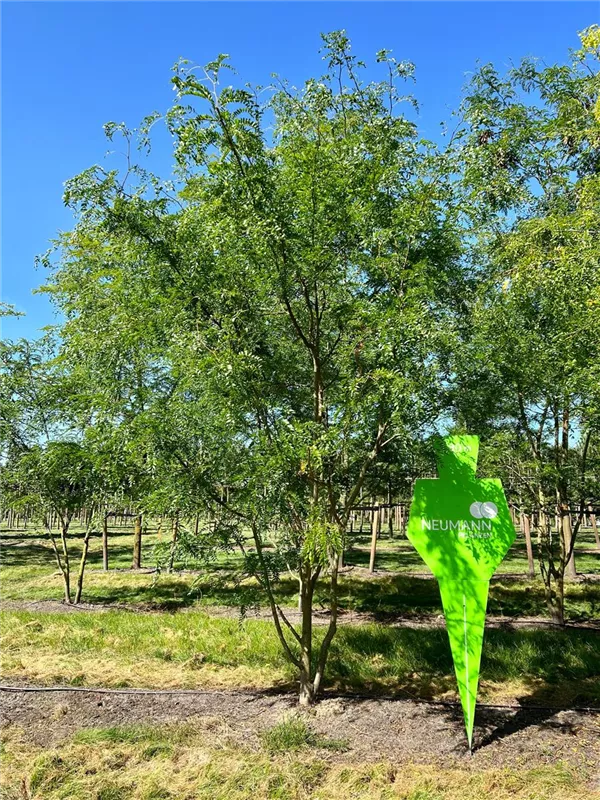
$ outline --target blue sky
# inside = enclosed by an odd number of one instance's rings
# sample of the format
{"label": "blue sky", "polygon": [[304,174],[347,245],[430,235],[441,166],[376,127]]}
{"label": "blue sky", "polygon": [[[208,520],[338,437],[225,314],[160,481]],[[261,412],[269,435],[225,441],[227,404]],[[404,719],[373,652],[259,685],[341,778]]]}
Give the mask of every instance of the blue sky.
{"label": "blue sky", "polygon": [[[459,101],[461,89],[478,60],[504,67],[526,55],[538,56],[549,62],[564,62],[578,42],[577,32],[600,19],[598,2],[541,2],[211,2],[2,2],[2,229],[3,299],[26,313],[26,317],[4,321],[4,337],[35,336],[41,327],[55,320],[47,298],[31,293],[45,278],[34,266],[34,256],[45,251],[56,231],[69,229],[73,221],[61,202],[63,181],[95,163],[104,163],[108,147],[101,126],[111,120],[134,126],[151,110],[166,111],[173,99],[170,68],[180,56],[202,64],[221,52],[229,53],[243,80],[265,84],[274,71],[297,84],[322,71],[319,33],[346,28],[356,55],[373,64],[376,50],[390,48],[398,60],[412,60],[417,66],[415,93],[422,107],[419,122],[423,135],[435,138]],[[155,156],[168,170],[169,152],[164,145]]]}

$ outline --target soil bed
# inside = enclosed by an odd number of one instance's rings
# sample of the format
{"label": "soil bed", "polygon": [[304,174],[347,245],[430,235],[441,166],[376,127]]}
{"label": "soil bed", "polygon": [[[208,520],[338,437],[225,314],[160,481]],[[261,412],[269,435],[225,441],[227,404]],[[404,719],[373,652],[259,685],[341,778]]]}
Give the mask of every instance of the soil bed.
{"label": "soil bed", "polygon": [[[530,709],[477,708],[475,748],[472,757],[467,753],[461,708],[385,699],[336,698],[331,697],[305,712],[312,730],[327,737],[346,741],[346,751],[335,754],[335,759],[372,762],[384,759],[394,763],[416,763],[481,770],[492,768],[549,765],[561,761],[573,767],[600,770],[600,712],[565,711]],[[295,696],[223,691],[126,694],[107,691],[57,691],[23,692],[6,687],[0,693],[3,728],[19,728],[30,743],[40,746],[52,746],[81,729],[124,725],[172,723],[197,719],[201,725],[217,719],[240,744],[259,747],[260,732],[280,721],[285,715],[298,710]]]}

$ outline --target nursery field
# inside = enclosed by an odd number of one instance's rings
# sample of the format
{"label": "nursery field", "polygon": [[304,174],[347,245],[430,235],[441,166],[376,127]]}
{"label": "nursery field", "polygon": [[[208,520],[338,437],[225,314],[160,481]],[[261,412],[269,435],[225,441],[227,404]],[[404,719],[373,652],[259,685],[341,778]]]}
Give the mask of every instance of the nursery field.
{"label": "nursery field", "polygon": [[[600,764],[600,582],[594,536],[588,530],[579,538],[576,558],[578,577],[566,589],[567,627],[557,630],[546,615],[542,580],[528,578],[524,545],[519,538],[490,587],[489,617],[482,663],[475,753],[466,758],[461,714],[437,585],[404,537],[379,539],[375,574],[368,573],[370,536],[356,536],[340,575],[340,627],[332,645],[322,704],[299,713],[294,699],[295,673],[281,650],[259,585],[241,574],[242,559],[235,551],[223,552],[211,566],[176,561],[170,573],[157,560],[159,537],[151,525],[143,540],[142,570],[131,570],[132,530],[124,527],[110,530],[110,570],[103,571],[100,536],[92,536],[82,605],[62,604],[62,585],[47,538],[38,529],[2,531],[1,597],[4,777],[3,798],[242,798],[251,793],[259,798],[404,798],[427,800],[475,798],[484,790],[493,798],[593,798]],[[280,582],[278,600],[295,622],[297,585],[292,578]],[[314,616],[317,643],[323,635],[328,614],[319,606],[318,591]],[[65,691],[23,692],[12,688],[64,687]],[[69,542],[76,554],[81,532],[76,529]],[[186,796],[183,785],[194,785],[194,793]]]}
{"label": "nursery field", "polygon": [[[336,3],[323,14],[294,16],[294,4],[256,4],[218,19],[217,4],[104,4],[94,19],[64,11],[63,4],[27,4],[12,59],[14,218],[6,228],[15,288],[0,305],[11,336],[0,339],[0,793],[3,800],[600,800],[600,27],[577,8],[586,4],[440,4],[421,22],[416,5]],[[553,33],[550,6],[574,7]],[[318,48],[302,56],[306,35],[312,28]],[[357,13],[354,45],[345,24]],[[40,268],[34,287],[25,260]]]}

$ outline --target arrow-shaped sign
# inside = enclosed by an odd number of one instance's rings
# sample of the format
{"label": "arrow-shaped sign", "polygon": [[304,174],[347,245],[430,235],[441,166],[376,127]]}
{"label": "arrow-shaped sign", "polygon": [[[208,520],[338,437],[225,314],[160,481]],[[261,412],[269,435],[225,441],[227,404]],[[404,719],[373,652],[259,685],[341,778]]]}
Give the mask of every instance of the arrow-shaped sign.
{"label": "arrow-shaped sign", "polygon": [[492,575],[514,541],[515,532],[500,479],[475,479],[479,442],[478,436],[453,436],[440,440],[438,455],[438,478],[416,480],[407,532],[409,539],[438,580],[465,722],[468,741],[471,748],[489,582]]}

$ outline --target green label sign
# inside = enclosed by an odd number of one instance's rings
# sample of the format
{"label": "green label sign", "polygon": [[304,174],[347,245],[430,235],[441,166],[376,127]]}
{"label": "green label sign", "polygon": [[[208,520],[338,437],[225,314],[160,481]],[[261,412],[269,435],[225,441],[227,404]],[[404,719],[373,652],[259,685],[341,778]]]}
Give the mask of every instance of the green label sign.
{"label": "green label sign", "polygon": [[471,746],[489,583],[490,578],[514,541],[515,533],[501,482],[497,479],[475,479],[479,442],[478,436],[452,436],[440,441],[438,452],[438,478],[416,480],[407,531],[408,538],[438,580],[465,722],[468,741]]}

